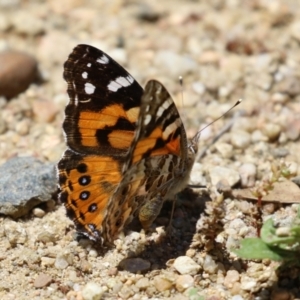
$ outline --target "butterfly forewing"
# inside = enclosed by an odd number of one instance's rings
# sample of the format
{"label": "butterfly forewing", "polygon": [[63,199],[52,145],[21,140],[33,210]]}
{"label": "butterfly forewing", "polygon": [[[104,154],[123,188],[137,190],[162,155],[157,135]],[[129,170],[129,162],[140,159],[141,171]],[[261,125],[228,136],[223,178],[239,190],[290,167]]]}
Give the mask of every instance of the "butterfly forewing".
{"label": "butterfly forewing", "polygon": [[133,139],[139,112],[142,89],[129,73],[105,53],[93,47],[86,45],[78,45],[70,55],[64,66],[64,77],[68,85],[67,89],[70,100],[65,111],[65,119],[63,124],[67,145],[71,148],[66,151],[58,165],[59,183],[61,189],[60,198],[65,204],[68,214],[74,221],[79,231],[96,240],[101,239],[103,218],[107,213],[108,200],[115,190],[121,179],[121,170],[127,153]]}
{"label": "butterfly forewing", "polygon": [[140,102],[143,90],[130,74],[110,57],[102,51],[87,45],[78,45],[70,55],[64,66],[64,78],[67,82],[70,101],[66,108],[63,126],[67,139],[67,143],[70,148],[80,153],[89,154],[100,154],[119,155],[127,152],[132,140],[137,118],[139,113]]}

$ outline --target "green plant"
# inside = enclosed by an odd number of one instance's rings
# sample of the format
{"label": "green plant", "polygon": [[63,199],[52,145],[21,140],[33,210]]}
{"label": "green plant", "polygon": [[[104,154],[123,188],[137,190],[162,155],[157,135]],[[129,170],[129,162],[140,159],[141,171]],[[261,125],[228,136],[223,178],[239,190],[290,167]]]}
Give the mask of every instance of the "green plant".
{"label": "green plant", "polygon": [[232,251],[240,257],[246,259],[270,259],[276,261],[281,261],[293,263],[299,263],[300,247],[300,206],[299,206],[297,215],[290,227],[282,227],[276,228],[272,219],[271,218],[265,221],[261,229],[261,234],[260,238],[247,238],[241,241],[240,248]]}
{"label": "green plant", "polygon": [[205,297],[200,295],[199,296],[198,289],[196,288],[191,288],[188,292],[189,300],[205,300]]}
{"label": "green plant", "polygon": [[[290,227],[276,227],[273,220],[270,218],[264,222],[260,231],[260,237],[256,238],[247,238],[241,241],[240,248],[238,249],[234,249],[233,252],[243,259],[270,259],[276,261],[282,261],[292,263],[299,263],[300,249],[300,207],[299,205],[297,214]],[[291,174],[286,164],[282,163],[279,166],[274,164],[272,166],[272,175],[269,180],[265,180],[257,187],[253,191],[253,195],[257,196],[259,208],[264,195],[268,194],[269,191],[273,189],[273,184],[283,178],[290,178]]]}

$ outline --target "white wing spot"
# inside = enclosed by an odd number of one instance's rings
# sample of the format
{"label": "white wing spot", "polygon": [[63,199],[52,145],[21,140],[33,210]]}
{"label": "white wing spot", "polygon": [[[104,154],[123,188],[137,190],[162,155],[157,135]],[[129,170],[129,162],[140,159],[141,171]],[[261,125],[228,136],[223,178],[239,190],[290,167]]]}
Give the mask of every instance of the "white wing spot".
{"label": "white wing spot", "polygon": [[121,85],[114,81],[111,81],[108,85],[107,87],[110,91],[115,92],[120,88],[121,88]]}
{"label": "white wing spot", "polygon": [[85,80],[86,78],[87,80],[88,74],[87,72],[83,72],[82,75],[82,76]]}
{"label": "white wing spot", "polygon": [[74,103],[76,107],[78,104],[78,95],[76,94],[74,98],[75,102],[76,103]]}
{"label": "white wing spot", "polygon": [[181,125],[182,124],[180,119],[178,117],[176,120],[165,128],[163,132],[163,138],[166,139],[168,138],[170,134],[177,130]]}
{"label": "white wing spot", "polygon": [[124,87],[130,86],[134,80],[132,76],[128,75],[127,77],[121,77],[121,76],[117,78],[113,81],[110,82],[107,87],[111,91],[116,92],[119,88]]}
{"label": "white wing spot", "polygon": [[151,115],[147,114],[145,117],[144,121],[144,125],[148,125],[150,122],[152,118]]}
{"label": "white wing spot", "polygon": [[80,100],[81,103],[87,103],[91,101],[91,98],[90,98],[86,100]]}
{"label": "white wing spot", "polygon": [[131,84],[134,82],[134,78],[130,75],[129,74],[126,78],[130,83]]}
{"label": "white wing spot", "polygon": [[124,78],[126,77],[118,77],[115,81],[124,87],[126,87],[130,85],[131,85],[131,83],[128,79],[128,77]]}
{"label": "white wing spot", "polygon": [[95,90],[95,86],[93,84],[89,83],[85,83],[85,92],[88,94],[93,94]]}
{"label": "white wing spot", "polygon": [[165,110],[166,109],[162,107],[164,106],[160,106],[157,112],[157,116],[160,117],[161,117],[163,113]]}
{"label": "white wing spot", "polygon": [[171,105],[173,101],[169,98],[169,99],[162,104],[162,106],[164,109],[168,109]]}
{"label": "white wing spot", "polygon": [[91,67],[91,65],[93,64],[89,63],[88,62],[87,67]]}
{"label": "white wing spot", "polygon": [[103,54],[101,57],[96,60],[98,63],[104,64],[108,64],[109,60],[109,58]]}
{"label": "white wing spot", "polygon": [[163,112],[169,108],[172,104],[172,102],[169,98],[169,100],[165,101],[159,108],[157,112],[157,116],[160,117],[162,116]]}

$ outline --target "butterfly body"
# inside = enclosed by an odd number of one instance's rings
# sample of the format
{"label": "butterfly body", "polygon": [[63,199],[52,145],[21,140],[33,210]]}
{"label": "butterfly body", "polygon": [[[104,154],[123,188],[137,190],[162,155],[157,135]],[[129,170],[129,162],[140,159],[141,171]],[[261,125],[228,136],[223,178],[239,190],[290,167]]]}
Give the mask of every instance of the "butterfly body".
{"label": "butterfly body", "polygon": [[130,74],[105,53],[93,47],[79,44],[70,55],[64,66],[64,77],[67,82],[70,101],[66,107],[63,127],[68,148],[58,164],[58,172],[61,201],[65,204],[68,216],[74,220],[78,231],[92,239],[104,243],[112,243],[120,231],[138,214],[142,225],[147,230],[160,211],[164,201],[173,200],[177,193],[186,187],[197,150],[197,136],[189,142],[177,109],[170,95],[160,82],[153,80],[148,81],[144,91]]}

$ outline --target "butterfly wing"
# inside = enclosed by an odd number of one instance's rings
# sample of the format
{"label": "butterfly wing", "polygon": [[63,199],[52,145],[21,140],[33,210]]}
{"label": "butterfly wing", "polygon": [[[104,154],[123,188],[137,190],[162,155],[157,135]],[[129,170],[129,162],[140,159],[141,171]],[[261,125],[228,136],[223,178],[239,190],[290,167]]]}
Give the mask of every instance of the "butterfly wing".
{"label": "butterfly wing", "polygon": [[95,240],[101,239],[102,223],[108,212],[108,201],[121,181],[123,164],[133,139],[140,107],[140,103],[143,90],[130,74],[105,53],[93,47],[86,45],[78,45],[70,55],[64,66],[64,78],[68,85],[68,93],[70,101],[66,107],[63,128],[65,133],[68,149],[64,154],[58,165],[59,184],[61,189],[60,198],[66,207],[68,216],[74,221],[79,231]]}
{"label": "butterfly wing", "polygon": [[123,168],[122,179],[117,189],[109,201],[109,207],[110,215],[105,217],[104,222],[103,234],[107,239],[114,238],[131,219],[132,216],[143,207],[143,215],[140,219],[144,228],[149,227],[159,212],[164,200],[177,192],[186,184],[193,161],[194,157],[189,159],[187,148],[187,140],[185,130],[176,107],[170,95],[163,85],[157,81],[152,80],[147,83],[142,99],[140,115],[138,121],[134,139],[127,155]]}
{"label": "butterfly wing", "polygon": [[139,112],[141,97],[143,93],[143,89],[126,70],[105,53],[91,46],[85,45],[78,45],[70,55],[64,66],[64,78],[69,86],[67,90],[70,100],[65,111],[65,119],[63,125],[67,140],[67,145],[73,150],[80,153],[89,154],[96,154],[114,156],[122,156],[127,153],[128,149],[131,144]]}

